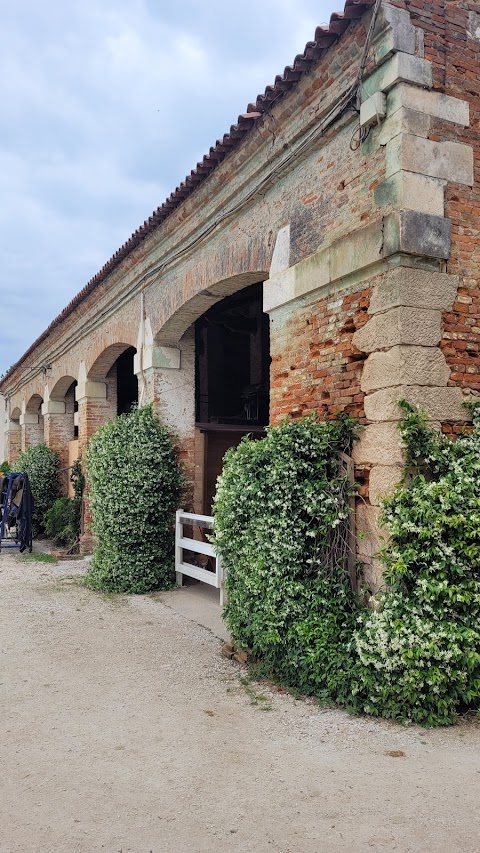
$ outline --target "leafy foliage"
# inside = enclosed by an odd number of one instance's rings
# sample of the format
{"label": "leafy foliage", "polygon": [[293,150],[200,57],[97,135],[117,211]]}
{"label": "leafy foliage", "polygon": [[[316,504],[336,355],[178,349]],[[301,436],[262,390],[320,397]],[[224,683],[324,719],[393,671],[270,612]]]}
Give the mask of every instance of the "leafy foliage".
{"label": "leafy foliage", "polygon": [[474,428],[453,441],[428,428],[425,416],[403,402],[404,416],[401,426],[408,466],[405,481],[385,503],[382,520],[392,537],[383,553],[388,590],[379,599],[379,612],[362,614],[354,639],[359,661],[353,686],[359,708],[373,714],[415,721],[427,725],[444,725],[454,721],[460,710],[480,707],[480,406],[473,407]]}
{"label": "leafy foliage", "polygon": [[90,442],[86,458],[87,473],[96,546],[86,582],[92,587],[112,591],[142,593],[154,588],[170,586],[174,564],[174,517],[184,480],[173,441],[166,427],[160,423],[151,406],[146,406],[105,424],[95,433]]}
{"label": "leafy foliage", "polygon": [[214,540],[225,566],[228,597],[225,617],[235,643],[260,658],[263,671],[275,674],[290,686],[326,698],[345,702],[348,689],[347,672],[350,666],[347,649],[354,625],[355,599],[346,574],[344,549],[335,546],[339,530],[344,529],[348,516],[348,481],[339,464],[338,451],[348,451],[352,442],[354,422],[345,417],[321,423],[314,416],[298,420],[286,421],[268,430],[267,437],[259,441],[243,440],[238,447],[227,452],[214,503]]}
{"label": "leafy foliage", "polygon": [[71,549],[78,543],[81,531],[81,520],[82,498],[85,481],[80,461],[76,459],[71,468],[70,480],[73,486],[74,498],[64,497],[56,499],[46,514],[45,521],[45,529],[46,535],[54,540],[55,544],[66,546]]}
{"label": "leafy foliage", "polygon": [[4,460],[0,465],[0,472],[6,474],[11,472],[11,467],[8,461]]}
{"label": "leafy foliage", "polygon": [[66,497],[62,497],[56,499],[51,507],[46,514],[45,521],[45,531],[47,536],[54,540],[55,544],[66,546],[70,548],[78,541],[80,532],[80,507],[79,502],[72,498]]}
{"label": "leafy foliage", "polygon": [[42,443],[31,447],[21,453],[16,464],[16,470],[28,473],[34,501],[34,512],[32,518],[32,523],[34,535],[45,532],[46,515],[58,495],[59,486],[58,482],[59,462],[58,454]]}

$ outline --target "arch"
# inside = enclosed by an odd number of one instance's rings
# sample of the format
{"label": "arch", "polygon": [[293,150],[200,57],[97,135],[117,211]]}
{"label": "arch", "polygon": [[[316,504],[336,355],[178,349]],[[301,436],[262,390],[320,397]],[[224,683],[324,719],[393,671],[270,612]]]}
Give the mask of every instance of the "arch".
{"label": "arch", "polygon": [[10,415],[10,421],[19,422],[21,413],[21,410],[17,405],[12,411]]}
{"label": "arch", "polygon": [[39,415],[41,407],[43,402],[43,398],[38,394],[33,394],[29,399],[25,407],[25,411],[29,413]]}
{"label": "arch", "polygon": [[240,291],[254,284],[265,281],[269,275],[267,271],[257,270],[242,273],[217,282],[199,292],[189,299],[182,302],[182,294],[181,289],[176,290],[170,303],[170,312],[168,316],[154,335],[156,346],[175,346],[191,326],[210,308],[219,301]]}
{"label": "arch", "polygon": [[96,358],[87,373],[87,379],[94,381],[104,381],[113,366],[119,357],[128,349],[132,347],[132,343],[119,342],[107,346]]}
{"label": "arch", "polygon": [[66,395],[69,390],[74,383],[76,383],[76,379],[73,376],[66,375],[56,381],[50,393],[50,399],[63,402]]}

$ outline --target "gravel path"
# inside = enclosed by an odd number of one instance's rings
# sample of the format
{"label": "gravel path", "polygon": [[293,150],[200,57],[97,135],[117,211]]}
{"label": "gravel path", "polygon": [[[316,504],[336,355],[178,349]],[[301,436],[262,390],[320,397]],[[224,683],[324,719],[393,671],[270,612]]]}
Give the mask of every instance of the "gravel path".
{"label": "gravel path", "polygon": [[0,721],[0,853],[151,853],[360,853],[371,850],[422,853],[480,852],[480,727],[473,722],[447,730],[406,729],[386,722],[350,717],[340,711],[325,710],[263,686],[241,682],[246,670],[220,656],[220,640],[162,603],[158,596],[113,597],[92,593],[78,583],[83,564],[46,565],[21,561],[5,551],[0,556]]}

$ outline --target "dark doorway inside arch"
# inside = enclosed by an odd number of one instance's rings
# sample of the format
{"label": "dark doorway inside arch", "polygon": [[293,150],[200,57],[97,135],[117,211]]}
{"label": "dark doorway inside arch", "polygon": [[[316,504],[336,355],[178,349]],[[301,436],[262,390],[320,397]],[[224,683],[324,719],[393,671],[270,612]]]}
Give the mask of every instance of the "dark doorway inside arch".
{"label": "dark doorway inside arch", "polygon": [[196,415],[197,429],[203,434],[203,512],[210,512],[217,478],[222,469],[223,457],[227,449],[238,444],[244,434],[262,437],[269,420],[269,375],[270,369],[269,318],[263,311],[263,284],[258,283],[222,300],[206,312],[195,324],[196,382]]}
{"label": "dark doorway inside arch", "polygon": [[133,405],[138,402],[138,381],[134,371],[134,356],[137,350],[133,347],[128,347],[118,358],[116,362],[117,380],[117,415],[125,414],[131,411]]}

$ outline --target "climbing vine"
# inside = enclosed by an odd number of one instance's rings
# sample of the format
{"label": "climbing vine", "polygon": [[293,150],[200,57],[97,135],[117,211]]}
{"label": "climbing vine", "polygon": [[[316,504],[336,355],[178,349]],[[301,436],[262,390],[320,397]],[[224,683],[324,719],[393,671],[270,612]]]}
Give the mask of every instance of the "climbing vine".
{"label": "climbing vine", "polygon": [[156,417],[151,405],[131,412],[103,425],[91,438],[86,457],[87,476],[96,545],[87,580],[89,586],[110,591],[142,593],[154,588],[167,587],[171,584],[174,570],[174,522],[183,483],[183,477],[173,440],[168,430]]}

